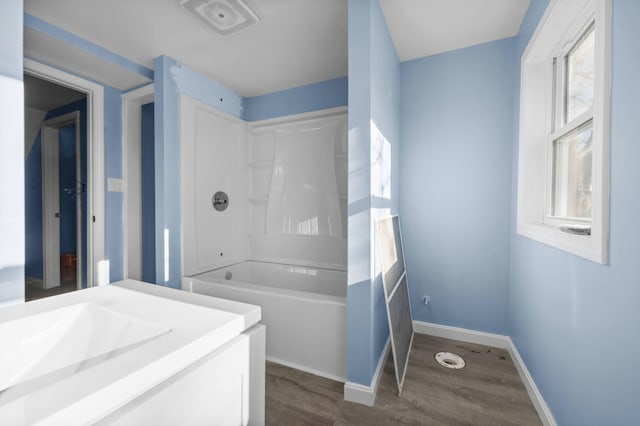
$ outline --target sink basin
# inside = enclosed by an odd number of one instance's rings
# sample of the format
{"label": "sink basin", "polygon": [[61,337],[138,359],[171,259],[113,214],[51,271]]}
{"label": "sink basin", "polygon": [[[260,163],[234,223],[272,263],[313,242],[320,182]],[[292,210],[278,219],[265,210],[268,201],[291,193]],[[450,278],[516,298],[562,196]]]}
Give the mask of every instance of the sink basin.
{"label": "sink basin", "polygon": [[0,392],[23,382],[72,366],[101,357],[107,358],[115,352],[172,331],[169,327],[141,319],[88,302],[84,302],[10,321],[0,324],[0,340],[2,347],[0,354],[0,366],[11,366],[11,369],[0,369]]}
{"label": "sink basin", "polygon": [[[220,368],[222,376],[210,373],[186,373],[205,360],[213,359],[246,338],[242,333],[260,320],[260,308],[222,300],[225,311],[209,305],[209,298],[159,286],[129,280],[124,282],[81,290],[0,309],[0,425],[59,425],[108,423],[126,412],[143,420],[129,424],[157,424],[168,418],[165,414],[176,411],[172,404],[180,398],[187,398],[183,404],[191,406],[192,393],[177,385],[190,378],[199,383],[188,385],[197,392],[212,383],[218,383],[221,395],[233,394],[238,407],[243,407],[246,387],[240,379],[248,374],[245,367],[248,357],[236,355],[238,369],[233,370],[233,386],[228,386],[226,381],[218,382],[218,378],[226,376],[233,362],[213,363]],[[210,413],[211,401],[205,394],[201,414]],[[221,400],[216,405],[223,414],[227,412],[227,404]],[[146,405],[153,394],[163,402]],[[201,421],[194,424],[217,424],[217,421]]]}

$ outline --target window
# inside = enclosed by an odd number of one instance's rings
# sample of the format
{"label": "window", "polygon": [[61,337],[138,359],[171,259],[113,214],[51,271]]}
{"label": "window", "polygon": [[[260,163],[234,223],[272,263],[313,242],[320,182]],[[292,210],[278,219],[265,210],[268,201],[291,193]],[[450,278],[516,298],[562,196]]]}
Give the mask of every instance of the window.
{"label": "window", "polygon": [[608,167],[611,0],[556,0],[551,2],[522,57],[519,154],[518,173],[518,233],[522,235],[600,263],[607,263],[608,219]]}
{"label": "window", "polygon": [[593,106],[595,81],[595,22],[589,21],[587,29],[575,41],[567,43],[568,51],[561,51],[550,60],[553,81],[549,88],[552,92],[553,129],[549,136],[548,150],[551,156],[546,167],[551,175],[547,181],[548,188],[547,215],[544,223],[561,226],[562,231],[570,230],[583,235],[589,235],[591,227],[592,177]]}
{"label": "window", "polygon": [[592,120],[589,121],[576,129],[552,142],[553,161],[551,165],[553,176],[551,180],[551,217],[568,222],[580,221],[587,223],[591,223],[592,185],[592,139],[593,129]]}

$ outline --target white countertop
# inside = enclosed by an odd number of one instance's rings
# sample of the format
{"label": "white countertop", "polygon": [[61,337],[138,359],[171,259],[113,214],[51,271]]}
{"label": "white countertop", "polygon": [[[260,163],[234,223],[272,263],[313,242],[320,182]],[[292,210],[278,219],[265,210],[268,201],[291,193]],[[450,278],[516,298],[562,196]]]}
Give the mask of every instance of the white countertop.
{"label": "white countertop", "polygon": [[[199,295],[154,285],[128,280],[117,283],[74,292],[0,309],[0,329],[10,330],[12,326],[24,327],[25,319],[39,326],[34,320],[52,317],[49,311],[68,312],[84,312],[85,317],[70,317],[86,321],[86,315],[95,315],[104,322],[109,322],[110,315],[121,318],[126,327],[126,320],[143,331],[121,342],[120,346],[106,353],[103,349],[87,350],[89,359],[77,360],[70,356],[67,360],[71,365],[55,364],[50,369],[39,367],[40,374],[25,375],[9,381],[10,387],[0,393],[0,424],[69,424],[92,423],[97,421],[233,339],[260,320],[260,307]],[[106,328],[98,321],[89,335],[107,338]],[[87,336],[86,330],[81,333],[67,333],[67,335]],[[48,356],[37,355],[46,362]],[[11,368],[7,365],[0,365],[0,369]]]}

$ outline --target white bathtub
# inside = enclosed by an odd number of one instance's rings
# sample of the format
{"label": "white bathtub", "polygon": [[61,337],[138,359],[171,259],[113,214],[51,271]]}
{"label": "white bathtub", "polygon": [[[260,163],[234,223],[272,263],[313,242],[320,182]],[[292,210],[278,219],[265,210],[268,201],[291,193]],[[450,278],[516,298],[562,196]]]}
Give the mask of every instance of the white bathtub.
{"label": "white bathtub", "polygon": [[262,306],[262,321],[267,327],[266,353],[269,360],[318,375],[344,382],[346,378],[346,327],[347,315],[346,300],[347,278],[345,271],[250,261],[184,278],[182,282],[183,290]]}

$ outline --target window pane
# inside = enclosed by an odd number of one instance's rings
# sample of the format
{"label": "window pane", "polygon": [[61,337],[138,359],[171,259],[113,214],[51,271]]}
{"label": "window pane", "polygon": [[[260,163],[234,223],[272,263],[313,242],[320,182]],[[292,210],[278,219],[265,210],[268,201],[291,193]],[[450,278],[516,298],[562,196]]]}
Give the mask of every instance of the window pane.
{"label": "window pane", "polygon": [[593,25],[574,47],[567,56],[566,97],[566,117],[565,122],[569,122],[588,109],[593,104],[594,90],[594,72],[595,66],[594,53],[595,33]]}
{"label": "window pane", "polygon": [[591,219],[592,181],[592,123],[591,121],[581,127],[553,142],[554,165],[553,176],[553,207],[552,212],[553,216],[582,218]]}

